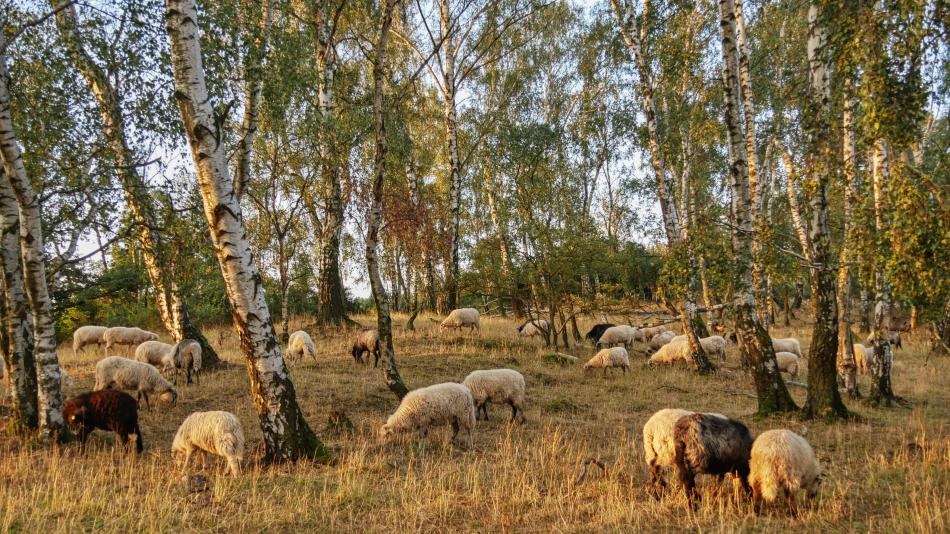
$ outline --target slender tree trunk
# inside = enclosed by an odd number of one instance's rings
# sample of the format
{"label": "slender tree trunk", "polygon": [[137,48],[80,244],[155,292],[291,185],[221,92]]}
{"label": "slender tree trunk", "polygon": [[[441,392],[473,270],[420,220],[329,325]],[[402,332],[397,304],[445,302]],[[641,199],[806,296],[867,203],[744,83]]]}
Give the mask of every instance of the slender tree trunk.
{"label": "slender tree trunk", "polygon": [[261,279],[246,234],[240,205],[236,197],[227,164],[226,146],[221,139],[220,123],[214,113],[206,86],[198,35],[196,6],[194,0],[167,0],[166,5],[166,22],[171,45],[172,68],[175,84],[175,94],[194,160],[212,240],[220,266],[231,308],[235,329],[239,335],[251,386],[251,395],[258,414],[264,441],[266,462],[292,461],[302,457],[314,457],[321,461],[331,461],[332,454],[309,427],[297,402],[294,386],[284,362],[267,305]]}
{"label": "slender tree trunk", "polygon": [[758,413],[762,415],[797,409],[780,374],[770,337],[757,316],[755,296],[752,285],[752,210],[754,203],[749,186],[746,156],[740,122],[739,105],[737,34],[736,21],[736,7],[733,0],[719,0],[720,26],[722,33],[723,78],[726,109],[726,122],[731,163],[730,174],[734,205],[733,253],[737,262],[734,292],[734,310],[736,321],[736,329],[741,349],[747,357],[755,384],[759,406]]}
{"label": "slender tree trunk", "polygon": [[449,0],[440,0],[441,29],[445,40],[442,44],[443,54],[442,67],[443,71],[444,109],[444,116],[446,131],[446,141],[449,170],[449,241],[450,254],[449,263],[446,269],[445,297],[445,308],[442,312],[448,312],[458,307],[459,247],[460,210],[461,204],[461,164],[458,145],[457,91],[458,83],[455,63],[459,45],[458,33],[459,29],[455,25]]}
{"label": "slender tree trunk", "polygon": [[871,328],[870,323],[870,294],[867,288],[862,286],[860,293],[860,301],[861,305],[860,312],[860,321],[859,330],[862,332],[870,332]]}
{"label": "slender tree trunk", "polygon": [[114,158],[117,172],[131,216],[137,226],[137,233],[147,273],[155,294],[158,311],[166,329],[177,342],[187,338],[196,340],[202,347],[203,364],[210,366],[220,362],[218,355],[197,326],[191,323],[186,304],[173,274],[173,266],[170,261],[170,254],[157,229],[158,225],[153,202],[146,185],[139,175],[137,162],[127,141],[126,127],[121,107],[121,98],[106,73],[84,49],[82,38],[77,29],[78,23],[74,5],[59,9],[64,2],[60,0],[51,0],[51,6],[57,10],[56,23],[74,66],[79,70],[96,99],[100,112],[105,134]]}
{"label": "slender tree trunk", "polygon": [[[890,375],[893,358],[892,348],[887,338],[887,329],[891,319],[891,292],[886,273],[882,267],[884,261],[878,261],[875,266],[875,296],[874,317],[871,331],[874,342],[874,363],[871,367],[872,380],[869,399],[872,405],[890,407],[895,399],[892,389]],[[886,196],[889,177],[888,155],[884,140],[876,139],[873,148],[872,169],[875,224],[875,251],[878,258],[887,258],[890,253],[890,243],[886,236],[887,222],[885,211]]]}
{"label": "slender tree trunk", "polygon": [[781,156],[786,170],[786,190],[792,222],[802,250],[802,254],[810,264],[812,261],[812,248],[808,238],[808,234],[804,223],[802,219],[798,199],[798,195],[795,186],[795,179],[797,174],[789,152],[784,148],[780,142],[776,138],[773,142]]}
{"label": "slender tree trunk", "polygon": [[397,369],[392,333],[392,324],[387,295],[380,273],[378,250],[380,240],[380,229],[383,219],[383,195],[385,183],[386,163],[388,148],[383,107],[384,103],[384,90],[388,59],[387,50],[394,9],[398,5],[398,0],[381,0],[381,18],[378,39],[376,43],[373,70],[373,119],[376,149],[374,160],[374,171],[371,203],[367,220],[367,230],[365,254],[372,291],[377,310],[377,325],[381,355],[387,387],[401,400],[409,391]]}
{"label": "slender tree trunk", "polygon": [[20,252],[22,257],[25,287],[33,319],[34,333],[34,356],[36,365],[39,431],[41,438],[56,442],[62,438],[65,428],[62,415],[61,372],[56,352],[56,336],[52,313],[52,303],[48,292],[44,251],[44,240],[39,200],[35,195],[24,165],[12,121],[9,89],[10,79],[5,52],[5,44],[0,37],[0,151],[6,175],[17,202],[20,226]]}
{"label": "slender tree trunk", "polygon": [[261,17],[249,50],[244,62],[244,73],[245,93],[244,110],[239,140],[234,155],[234,175],[233,179],[235,195],[240,200],[250,179],[250,166],[254,141],[258,124],[258,119],[263,82],[264,64],[269,42],[272,19],[272,10],[270,0],[261,0]]}
{"label": "slender tree trunk", "polygon": [[854,156],[855,152],[852,119],[854,100],[850,97],[852,89],[851,83],[847,83],[846,90],[848,94],[843,113],[843,163],[845,182],[844,207],[844,234],[839,257],[839,268],[837,284],[838,314],[838,371],[843,380],[846,392],[851,399],[860,398],[858,386],[855,359],[851,333],[850,287],[850,265],[854,243],[852,220],[854,208],[859,202],[854,167]]}
{"label": "slender tree trunk", "polygon": [[24,287],[19,239],[20,227],[16,198],[7,178],[4,167],[0,165],[0,248],[0,260],[3,270],[3,298],[6,306],[2,317],[4,332],[3,354],[9,380],[15,431],[35,430],[38,426],[37,393],[37,377],[34,356],[34,327],[29,304]]}

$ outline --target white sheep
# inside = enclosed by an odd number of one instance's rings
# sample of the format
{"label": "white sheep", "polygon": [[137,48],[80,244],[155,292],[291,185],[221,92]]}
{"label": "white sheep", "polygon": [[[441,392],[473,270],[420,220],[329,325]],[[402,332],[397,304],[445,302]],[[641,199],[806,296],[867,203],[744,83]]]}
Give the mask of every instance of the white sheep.
{"label": "white sheep", "polygon": [[473,435],[476,419],[473,397],[468,387],[457,383],[441,383],[411,391],[402,400],[399,406],[379,431],[380,440],[388,441],[393,434],[397,433],[418,431],[423,439],[431,427],[449,424],[453,427],[452,439],[454,443],[461,429],[467,434],[466,442],[469,449],[473,446]]}
{"label": "white sheep", "polygon": [[103,338],[108,352],[118,345],[135,346],[146,341],[156,340],[160,337],[156,334],[136,327],[110,327],[103,334]]}
{"label": "white sheep", "polygon": [[779,370],[787,372],[790,376],[793,379],[797,378],[800,365],[798,355],[790,352],[775,352],[776,360]]}
{"label": "white sheep", "polygon": [[[896,348],[902,348],[902,342],[901,333],[898,331],[888,331],[884,333],[889,343]],[[873,331],[866,339],[866,344],[869,346],[873,346],[875,340]]]}
{"label": "white sheep", "polygon": [[501,404],[510,404],[512,411],[511,421],[518,420],[522,423],[526,422],[525,409],[525,381],[522,374],[512,369],[493,369],[489,370],[477,370],[470,373],[465,379],[463,383],[471,391],[476,410],[476,419],[484,413],[484,419],[488,420],[487,404],[491,402]]}
{"label": "white sheep", "polygon": [[135,360],[151,364],[159,368],[166,373],[174,371],[175,365],[174,358],[177,346],[154,340],[141,343],[136,349],[134,353]]}
{"label": "white sheep", "polygon": [[854,348],[854,355],[857,371],[861,374],[869,374],[875,363],[874,347],[855,343],[853,346]]}
{"label": "white sheep", "polygon": [[720,363],[726,360],[726,347],[728,343],[724,337],[716,335],[699,339],[704,350],[709,357],[718,356]]}
{"label": "white sheep", "polygon": [[170,382],[165,379],[155,367],[149,364],[116,356],[111,356],[99,361],[96,366],[96,378],[94,390],[113,388],[135,391],[139,400],[144,397],[147,407],[150,411],[149,394],[160,394],[160,398],[165,402],[174,403],[177,398],[177,392]]}
{"label": "white sheep", "polygon": [[217,455],[226,459],[231,475],[236,477],[240,475],[240,464],[243,459],[245,447],[245,439],[242,425],[234,414],[224,411],[193,412],[182,423],[175,435],[171,449],[173,454],[184,455],[182,465],[183,469],[187,469],[191,454],[196,451],[201,453],[203,469],[205,466],[207,453]]}
{"label": "white sheep", "polygon": [[86,345],[96,345],[97,351],[105,342],[102,335],[109,329],[106,327],[89,325],[77,328],[73,334],[73,348],[74,354],[78,354]]}
{"label": "white sheep", "polygon": [[[660,364],[672,364],[679,361],[689,363],[692,361],[690,355],[688,342],[685,335],[680,335],[675,337],[668,343],[660,347],[650,358],[648,363],[652,366]],[[718,355],[721,361],[725,359],[725,354],[726,340],[720,336],[712,336],[700,339],[700,344],[708,356]]]}
{"label": "white sheep", "polygon": [[675,332],[669,331],[665,331],[656,334],[652,336],[649,340],[649,345],[652,350],[657,350],[664,345],[671,342],[676,336]]}
{"label": "white sheep", "polygon": [[316,350],[312,338],[305,331],[295,331],[289,336],[287,348],[287,354],[288,360],[296,361],[309,356],[316,362]]}
{"label": "white sheep", "polygon": [[789,352],[795,354],[801,358],[803,356],[800,343],[796,338],[773,338],[772,341],[773,347],[775,352]]}
{"label": "white sheep", "polygon": [[444,331],[448,329],[453,328],[460,330],[464,327],[469,327],[471,333],[478,329],[480,332],[480,315],[477,309],[473,308],[460,308],[452,311],[440,324],[440,331]]}
{"label": "white sheep", "polygon": [[618,344],[623,344],[625,348],[631,346],[639,335],[639,329],[628,325],[618,325],[609,328],[602,334],[596,345],[609,347]]}
{"label": "white sheep", "polygon": [[542,337],[546,335],[546,333],[551,331],[551,326],[549,321],[545,319],[538,319],[531,321],[527,321],[518,327],[518,335],[522,337],[528,337],[537,336]]}
{"label": "white sheep", "polygon": [[652,337],[662,332],[665,332],[671,330],[665,325],[657,325],[659,326],[641,328],[639,329],[641,333],[640,341],[646,342],[652,339]]}
{"label": "white sheep", "polygon": [[795,512],[794,496],[800,490],[804,490],[808,498],[814,498],[817,494],[820,482],[821,468],[809,443],[801,436],[789,430],[780,429],[763,432],[754,442],[751,451],[749,482],[752,489],[755,508],[758,513],[762,500],[773,502],[782,494],[786,495],[791,511]]}
{"label": "white sheep", "polygon": [[584,364],[583,369],[602,368],[604,372],[605,377],[609,368],[616,367],[622,368],[624,375],[630,367],[629,357],[626,349],[622,347],[613,347],[600,350],[597,354]]}
{"label": "white sheep", "polygon": [[192,375],[200,384],[199,376],[202,369],[202,347],[196,340],[190,339],[184,339],[176,345],[176,349],[174,357],[174,364],[177,376],[178,370],[183,370],[186,376],[186,384],[192,384]]}

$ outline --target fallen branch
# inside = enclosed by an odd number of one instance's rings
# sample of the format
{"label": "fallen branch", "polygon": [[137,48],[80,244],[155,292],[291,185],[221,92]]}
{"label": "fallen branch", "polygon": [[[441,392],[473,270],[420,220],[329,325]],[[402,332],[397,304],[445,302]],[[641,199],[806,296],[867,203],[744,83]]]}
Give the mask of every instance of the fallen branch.
{"label": "fallen branch", "polygon": [[604,463],[597,459],[592,457],[586,459],[583,463],[578,477],[575,484],[581,484],[587,475],[588,467],[591,463],[597,466],[603,471],[604,477],[608,477],[608,471]]}
{"label": "fallen branch", "polygon": [[663,389],[667,389],[676,391],[684,393],[689,393],[689,391],[678,387],[667,384],[666,384],[656,387],[654,391],[658,391]]}
{"label": "fallen branch", "polygon": [[755,395],[743,392],[715,388],[714,391],[716,391],[727,394],[737,396],[744,396],[755,399],[759,398]]}
{"label": "fallen branch", "polygon": [[805,388],[809,388],[807,384],[795,381],[788,380],[786,383],[787,385],[791,385],[800,387]]}

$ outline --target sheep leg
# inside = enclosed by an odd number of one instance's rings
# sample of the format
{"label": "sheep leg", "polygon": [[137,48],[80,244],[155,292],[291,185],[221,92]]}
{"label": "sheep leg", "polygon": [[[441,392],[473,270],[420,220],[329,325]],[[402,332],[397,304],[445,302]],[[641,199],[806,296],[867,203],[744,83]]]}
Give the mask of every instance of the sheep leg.
{"label": "sheep leg", "polygon": [[798,514],[798,507],[795,501],[794,494],[786,487],[784,491],[785,493],[786,499],[791,517],[797,518]]}
{"label": "sheep leg", "polygon": [[509,401],[512,411],[511,421],[509,422],[515,422],[517,418],[518,413],[518,409],[513,401]]}
{"label": "sheep leg", "polygon": [[487,400],[481,404],[480,407],[482,411],[484,416],[484,420],[487,421],[489,420],[489,415],[487,410],[487,406],[488,402]]}
{"label": "sheep leg", "polygon": [[236,477],[240,476],[240,466],[236,458],[232,456],[227,456],[227,460],[230,472],[231,472],[232,476]]}
{"label": "sheep leg", "polygon": [[[699,496],[696,490],[695,478],[695,474],[682,463],[677,461],[678,472],[680,481],[684,489],[690,506],[692,506]],[[677,456],[680,456],[678,452]]]}
{"label": "sheep leg", "polygon": [[194,448],[187,447],[185,451],[184,458],[182,462],[182,470],[187,473],[188,466],[190,462],[190,458]]}
{"label": "sheep leg", "polygon": [[453,432],[451,437],[450,442],[455,443],[460,430],[460,426],[458,418],[454,418],[451,425]]}
{"label": "sheep leg", "polygon": [[752,485],[752,493],[753,509],[756,515],[758,515],[761,513],[762,503],[762,495],[761,488],[759,484]]}
{"label": "sheep leg", "polygon": [[650,480],[652,487],[652,492],[656,500],[660,500],[663,490],[666,486],[666,483],[663,477],[660,466],[654,463],[651,463],[650,468]]}
{"label": "sheep leg", "polygon": [[[375,349],[374,354],[374,368],[377,368],[380,360],[380,351]],[[368,359],[369,353],[367,353],[367,362],[368,364]]]}

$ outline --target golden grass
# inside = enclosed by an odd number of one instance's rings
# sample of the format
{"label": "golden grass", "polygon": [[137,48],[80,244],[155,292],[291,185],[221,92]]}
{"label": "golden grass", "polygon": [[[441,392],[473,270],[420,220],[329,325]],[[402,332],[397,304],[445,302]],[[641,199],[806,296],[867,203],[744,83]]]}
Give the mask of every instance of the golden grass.
{"label": "golden grass", "polygon": [[[702,378],[685,369],[647,369],[644,358],[633,358],[632,373],[603,378],[599,372],[585,375],[579,364],[562,367],[543,362],[540,343],[515,338],[513,320],[484,319],[481,336],[439,336],[436,324],[420,316],[416,333],[397,330],[396,344],[401,373],[410,387],[460,380],[474,368],[512,367],[524,373],[528,384],[528,424],[507,425],[508,408],[491,407],[492,420],[477,426],[474,451],[464,451],[447,445],[448,429],[431,433],[424,442],[411,435],[380,446],[374,433],[398,404],[385,387],[379,370],[354,364],[348,352],[349,333],[317,335],[318,360],[292,366],[298,398],[310,423],[341,458],[332,468],[305,462],[269,468],[258,467],[252,458],[261,445],[260,432],[247,393],[247,376],[233,336],[226,337],[222,355],[235,366],[203,375],[201,386],[181,387],[178,405],[140,413],[146,453],[138,457],[126,455],[106,432],[95,432],[84,454],[74,444],[51,450],[14,437],[0,436],[0,530],[30,532],[91,531],[225,531],[572,532],[656,530],[749,531],[811,531],[938,532],[950,530],[950,437],[947,359],[926,357],[922,343],[910,338],[897,356],[894,390],[911,402],[910,408],[871,409],[860,403],[849,403],[865,420],[831,425],[788,417],[752,420],[755,404],[749,379],[733,370]],[[778,506],[757,517],[745,501],[736,506],[729,484],[720,487],[701,476],[702,503],[694,510],[688,509],[681,490],[670,475],[671,489],[660,502],[649,496],[641,440],[641,426],[656,409],[674,407],[720,412],[744,420],[755,433],[784,426],[808,437],[826,472],[818,501],[794,519]],[[242,478],[225,477],[222,461],[202,473],[211,479],[212,490],[190,495],[168,450],[177,426],[192,411],[222,408],[236,413],[245,426],[250,454]],[[91,389],[96,356],[76,357],[65,344],[60,350],[61,361],[76,381],[67,396]],[[328,417],[335,410],[345,412],[355,425],[352,433],[329,432]],[[582,483],[576,483],[584,459],[594,457],[606,463],[607,474],[592,465]],[[807,345],[808,332],[800,328],[775,328],[774,336],[796,335]],[[575,351],[582,361],[594,352],[582,346]],[[730,348],[730,366],[736,367],[735,347]],[[792,388],[801,403],[803,388]]]}

